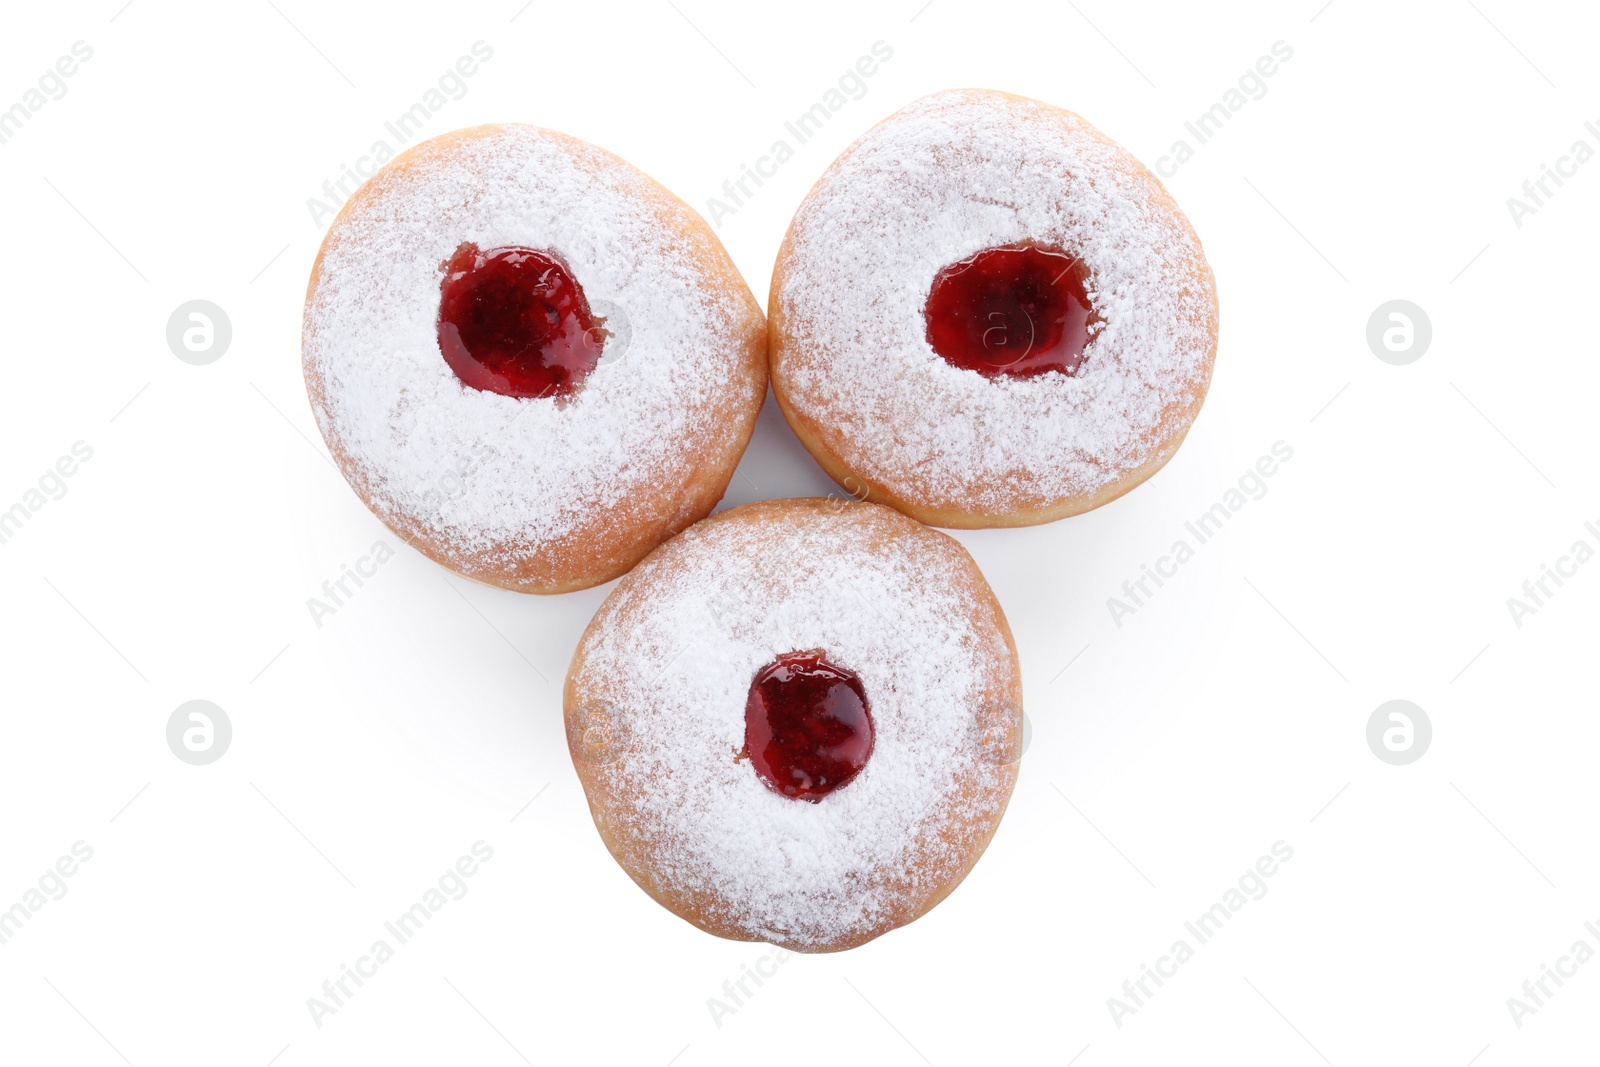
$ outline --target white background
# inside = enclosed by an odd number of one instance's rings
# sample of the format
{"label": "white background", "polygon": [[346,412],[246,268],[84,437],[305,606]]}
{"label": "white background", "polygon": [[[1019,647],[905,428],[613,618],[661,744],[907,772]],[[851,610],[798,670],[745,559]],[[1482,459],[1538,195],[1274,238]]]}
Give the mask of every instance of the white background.
{"label": "white background", "polygon": [[[94,455],[0,552],[5,658],[0,909],[17,902],[80,839],[94,854],[0,951],[0,1062],[85,1064],[604,1063],[640,1065],[796,1062],[1103,1064],[1551,1064],[1593,1059],[1600,962],[1587,964],[1518,1028],[1505,1002],[1600,922],[1594,650],[1600,564],[1587,565],[1519,628],[1505,602],[1600,519],[1592,462],[1598,161],[1516,227],[1505,202],[1600,119],[1592,9],[1495,1],[1186,4],[900,3],[379,4],[103,2],[11,7],[0,43],[0,107],[11,105],[78,39],[95,54],[0,152],[8,379],[0,394],[0,509],[13,505],[79,439]],[[974,875],[929,916],[854,952],[789,961],[719,1026],[706,1005],[768,949],[708,937],[650,902],[613,863],[593,829],[560,730],[559,685],[579,633],[610,587],[539,599],[465,583],[402,545],[367,512],[325,458],[299,374],[300,305],[321,232],[305,205],[480,38],[495,52],[426,134],[494,120],[534,122],[590,139],[640,166],[699,209],[880,39],[894,57],[719,233],[761,301],[789,214],[826,164],[868,126],[924,93],[957,85],[1001,88],[1075,109],[1151,165],[1279,39],[1294,56],[1167,184],[1199,230],[1219,282],[1223,334],[1210,398],[1181,453],[1143,488],[1094,513],[1036,529],[959,534],[990,578],[1017,634],[1034,737],[1007,817]],[[1105,603],[1281,439],[1294,459],[1138,613],[1115,626]],[[480,839],[495,855],[425,929],[318,1028],[306,1003]],[[1106,1005],[1280,839],[1295,854],[1224,929],[1119,1028]],[[725,504],[832,489],[769,409]],[[210,767],[180,763],[164,741],[172,709],[195,697],[217,702],[233,720],[232,748]],[[233,346],[209,367],[180,363],[163,336],[172,309],[200,297],[227,310]],[[1418,763],[1390,767],[1366,747],[1368,715],[1394,697],[1425,708],[1435,739]],[[1364,341],[1372,309],[1400,297],[1432,317],[1432,347],[1409,367],[1380,363]],[[400,551],[321,629],[305,601],[381,539]]]}

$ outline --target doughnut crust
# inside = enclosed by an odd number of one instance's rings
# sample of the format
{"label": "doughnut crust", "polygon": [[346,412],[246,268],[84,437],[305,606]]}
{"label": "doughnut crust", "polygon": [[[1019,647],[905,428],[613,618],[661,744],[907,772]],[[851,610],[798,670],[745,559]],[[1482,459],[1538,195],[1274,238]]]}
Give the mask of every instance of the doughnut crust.
{"label": "doughnut crust", "polygon": [[[569,746],[600,836],[619,864],[654,900],[705,931],[730,939],[768,941],[796,951],[821,952],[852,948],[916,919],[947,896],[972,868],[993,835],[1015,784],[1022,742],[1021,683],[1015,648],[1001,608],[968,553],[952,539],[879,505],[830,499],[760,501],[711,517],[656,550],[615,587],[581,638],[565,681],[564,702]],[[785,797],[763,784],[743,753],[746,697],[756,672],[779,654],[817,648],[862,679],[875,728],[873,753],[857,777],[815,803]]]}
{"label": "doughnut crust", "polygon": [[[1038,101],[987,90],[951,90],[922,98],[873,128],[828,168],[794,216],[776,261],[769,300],[769,360],[775,396],[794,432],[826,472],[855,496],[886,503],[928,524],[956,528],[1032,525],[1083,512],[1111,501],[1151,476],[1173,456],[1198,413],[1210,381],[1219,331],[1214,278],[1190,223],[1157,179],[1132,156],[1077,115]],[[1090,296],[1100,321],[1075,377],[1052,372],[1029,378],[987,378],[943,361],[927,342],[924,309],[935,274],[981,250],[1029,242],[1080,256],[1090,273]]]}
{"label": "doughnut crust", "polygon": [[[420,143],[391,161],[344,205],[323,242],[308,285],[303,334],[303,366],[310,403],[334,461],[363,502],[400,537],[436,561],[472,579],[523,592],[556,593],[592,586],[623,574],[657,545],[709,513],[723,494],[752,432],[766,386],[764,318],[750,291],[710,227],[682,201],[622,159],[573,137],[528,125],[486,125],[454,132]],[[514,245],[555,253],[568,265],[610,333],[600,364],[571,399],[513,398],[467,387],[454,376],[439,351],[436,324],[444,262],[466,241],[485,249]]]}

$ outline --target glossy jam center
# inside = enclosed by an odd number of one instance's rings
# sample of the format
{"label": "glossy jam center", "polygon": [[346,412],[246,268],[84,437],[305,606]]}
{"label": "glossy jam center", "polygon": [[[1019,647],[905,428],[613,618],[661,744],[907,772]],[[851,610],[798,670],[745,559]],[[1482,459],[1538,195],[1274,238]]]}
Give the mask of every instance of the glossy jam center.
{"label": "glossy jam center", "polygon": [[874,729],[864,689],[856,674],[829,662],[822,650],[782,654],[756,674],[750,689],[746,709],[746,749],[753,766],[767,786],[782,795],[815,803],[853,779],[865,765],[873,750]]}
{"label": "glossy jam center", "polygon": [[599,361],[606,334],[601,321],[593,316],[583,291],[564,263],[552,254],[521,247],[504,247],[483,251],[470,243],[461,245],[445,266],[437,328],[439,345],[446,362],[459,379],[469,387],[513,397],[565,397],[575,393]]}
{"label": "glossy jam center", "polygon": [[1081,364],[1095,318],[1087,290],[1088,270],[1077,257],[1028,244],[987,249],[943,269],[935,278],[926,304],[927,340],[935,352],[951,364],[993,378],[1001,376],[1028,378],[1055,370],[1072,377]]}

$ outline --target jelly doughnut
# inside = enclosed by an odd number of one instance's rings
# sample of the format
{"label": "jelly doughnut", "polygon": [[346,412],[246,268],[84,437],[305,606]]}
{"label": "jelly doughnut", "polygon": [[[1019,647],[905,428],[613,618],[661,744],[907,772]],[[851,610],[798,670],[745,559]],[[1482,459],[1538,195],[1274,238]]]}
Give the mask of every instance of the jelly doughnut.
{"label": "jelly doughnut", "polygon": [[708,514],[720,499],[754,427],[766,384],[764,319],[747,286],[707,224],[684,203],[617,156],[571,137],[528,125],[491,125],[462,130],[421,143],[387,164],[349,200],[331,226],[311,274],[303,321],[303,371],[317,423],[340,471],[369,508],[398,535],[438,562],[466,576],[517,591],[551,593],[583,588],[621,575],[658,544]]}
{"label": "jelly doughnut", "polygon": [[714,515],[663,545],[618,583],[589,625],[573,657],[563,692],[569,746],[601,838],[621,866],[653,898],[689,922],[723,938],[768,941],[800,952],[832,951],[856,946],[919,917],[947,896],[972,868],[995,832],[1015,783],[1022,740],[1021,683],[1015,647],[1002,610],[972,559],[957,542],[886,507],[852,501],[808,499],[759,502]]}
{"label": "jelly doughnut", "polygon": [[1211,377],[1219,325],[1214,279],[1192,226],[1156,178],[1128,153],[1070,111],[992,90],[956,90],[923,97],[873,128],[831,165],[796,213],[776,261],[769,302],[770,367],[775,395],[791,426],[824,470],[848,489],[934,525],[963,528],[1031,525],[1093,509],[1138,485],[1171,459],[1198,413]]}

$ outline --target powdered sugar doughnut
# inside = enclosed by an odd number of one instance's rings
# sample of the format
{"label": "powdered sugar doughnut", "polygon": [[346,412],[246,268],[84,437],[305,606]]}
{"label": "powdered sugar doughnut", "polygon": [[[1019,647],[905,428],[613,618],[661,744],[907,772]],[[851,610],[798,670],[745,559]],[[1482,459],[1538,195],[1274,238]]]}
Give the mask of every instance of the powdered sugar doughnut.
{"label": "powdered sugar doughnut", "polygon": [[600,835],[621,866],[657,901],[700,928],[728,939],[771,941],[799,952],[851,948],[917,918],[949,894],[975,863],[994,833],[1015,783],[1021,744],[1021,682],[1015,648],[1001,609],[968,553],[953,539],[875,504],[810,499],[757,502],[706,519],[658,549],[617,585],[585,631],[568,672],[564,693],[569,745]]}
{"label": "powdered sugar doughnut", "polygon": [[953,527],[1012,526],[1045,522],[1100,506],[1148,478],[1173,455],[1200,409],[1212,371],[1218,323],[1214,281],[1196,234],[1158,180],[1121,148],[1073,113],[1009,94],[963,89],[923,97],[871,130],[832,164],[797,211],[777,260],[769,299],[771,372],[776,397],[795,432],[827,472],[856,495],[883,501],[927,523]]}
{"label": "powdered sugar doughnut", "polygon": [[709,513],[723,493],[752,431],[765,390],[764,317],[712,230],[686,205],[628,163],[583,141],[528,125],[494,125],[462,130],[419,144],[387,165],[351,198],[332,225],[312,272],[304,315],[303,362],[308,391],[320,429],[340,469],[361,498],[396,533],[439,562],[469,577],[516,590],[547,593],[583,588],[621,575],[660,542]]}

